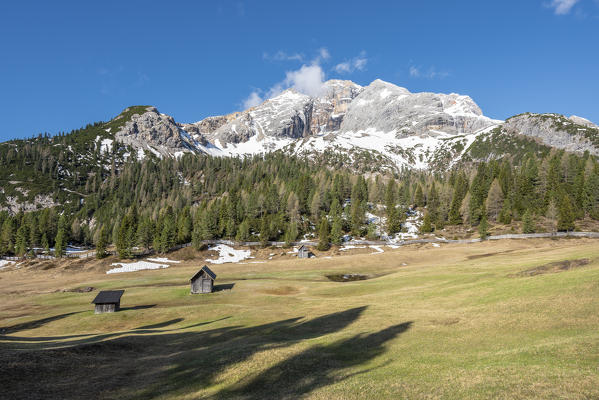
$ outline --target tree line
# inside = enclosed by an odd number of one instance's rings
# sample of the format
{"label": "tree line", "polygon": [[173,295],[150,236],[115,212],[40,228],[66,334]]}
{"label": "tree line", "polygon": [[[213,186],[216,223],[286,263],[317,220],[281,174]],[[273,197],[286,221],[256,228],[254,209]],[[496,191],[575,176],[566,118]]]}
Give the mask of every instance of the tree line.
{"label": "tree line", "polygon": [[[539,218],[550,222],[554,230],[567,231],[575,229],[576,221],[586,218],[599,220],[599,165],[596,158],[588,154],[578,155],[559,150],[544,155],[530,154],[516,161],[509,158],[457,165],[448,171],[413,171],[365,176],[355,172],[334,170],[311,159],[286,155],[280,152],[244,158],[222,158],[191,154],[178,158],[147,157],[143,160],[129,159],[116,169],[114,164],[101,168],[96,167],[85,170],[85,179],[77,178],[80,193],[56,207],[13,215],[0,211],[0,254],[23,256],[37,248],[55,251],[58,256],[63,255],[67,244],[96,245],[98,256],[104,256],[107,246],[114,245],[120,257],[127,258],[144,249],[164,252],[178,244],[192,242],[199,249],[203,240],[222,239],[269,242],[275,240],[290,243],[302,237],[320,238],[319,248],[326,249],[331,243],[340,244],[344,235],[374,239],[395,234],[403,229],[407,211],[411,207],[423,212],[421,232],[426,233],[442,229],[448,225],[464,225],[477,228],[484,238],[491,223],[509,225],[518,220],[524,233],[534,232]],[[367,222],[372,215],[383,217],[384,223],[379,226]],[[111,157],[98,153],[98,159]]]}

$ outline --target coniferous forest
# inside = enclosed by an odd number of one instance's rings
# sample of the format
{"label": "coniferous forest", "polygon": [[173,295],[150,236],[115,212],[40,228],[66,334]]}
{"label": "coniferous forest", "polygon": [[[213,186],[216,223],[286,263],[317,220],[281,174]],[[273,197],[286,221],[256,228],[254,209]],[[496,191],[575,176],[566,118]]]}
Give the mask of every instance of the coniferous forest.
{"label": "coniferous forest", "polygon": [[[0,255],[25,256],[34,249],[53,249],[57,256],[63,255],[67,244],[96,246],[100,257],[113,244],[122,258],[131,257],[138,249],[151,249],[163,253],[176,245],[191,242],[199,248],[204,240],[225,239],[240,241],[283,241],[290,243],[304,237],[319,238],[321,249],[341,242],[344,235],[374,239],[400,232],[409,207],[422,212],[420,232],[427,233],[458,225],[478,230],[482,237],[486,236],[490,224],[509,225],[518,222],[519,232],[528,233],[543,229],[572,232],[580,220],[599,220],[599,164],[595,157],[556,150],[527,153],[516,158],[508,155],[498,159],[462,162],[445,171],[418,171],[405,169],[395,173],[363,174],[359,171],[333,167],[322,160],[291,156],[280,152],[244,158],[220,158],[194,154],[160,159],[150,154],[141,161],[129,156],[132,150],[112,142],[112,149],[103,149],[92,139],[103,132],[96,123],[83,129],[52,137],[42,134],[36,138],[0,144],[0,178],[3,184],[2,200],[5,204],[19,193],[30,198],[44,194],[53,201],[48,207],[14,213],[6,208],[0,212]],[[368,224],[368,214],[382,217],[380,225]],[[540,219],[549,224],[539,228]]]}

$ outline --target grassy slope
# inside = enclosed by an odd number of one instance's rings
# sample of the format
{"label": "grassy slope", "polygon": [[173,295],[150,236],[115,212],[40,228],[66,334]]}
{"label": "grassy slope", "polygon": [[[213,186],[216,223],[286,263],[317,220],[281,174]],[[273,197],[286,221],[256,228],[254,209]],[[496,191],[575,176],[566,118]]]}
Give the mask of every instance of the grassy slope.
{"label": "grassy slope", "polygon": [[[86,398],[296,398],[302,395],[319,399],[344,398],[592,398],[599,396],[599,315],[599,245],[593,240],[531,240],[443,246],[439,248],[404,248],[377,255],[355,255],[326,259],[271,261],[263,264],[215,265],[219,284],[234,283],[234,288],[209,295],[189,296],[186,282],[199,264],[190,262],[164,270],[105,276],[100,269],[89,272],[0,272],[0,325],[7,331],[0,338],[0,385],[11,398]],[[126,309],[114,315],[94,315],[89,303],[96,293],[61,293],[54,290],[89,285],[98,288],[127,288],[122,305]],[[525,277],[512,277],[515,273],[550,262],[589,258],[591,264],[564,272]],[[346,284],[327,281],[323,275],[341,272],[372,274],[375,278]]]}

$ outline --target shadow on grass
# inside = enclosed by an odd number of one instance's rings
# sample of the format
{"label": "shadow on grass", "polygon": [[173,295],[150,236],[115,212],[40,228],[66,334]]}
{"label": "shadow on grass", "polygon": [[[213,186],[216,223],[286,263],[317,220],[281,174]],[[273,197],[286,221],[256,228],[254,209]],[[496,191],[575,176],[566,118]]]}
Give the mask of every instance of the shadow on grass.
{"label": "shadow on grass", "polygon": [[0,327],[0,334],[8,334],[18,332],[23,330],[27,330],[39,328],[48,323],[62,319],[75,314],[81,313],[83,311],[74,312],[61,314],[32,321],[30,321],[6,327]]}
{"label": "shadow on grass", "polygon": [[231,283],[227,284],[220,284],[214,285],[213,290],[213,292],[217,292],[225,290],[232,290],[235,284],[236,283]]}
{"label": "shadow on grass", "polygon": [[118,310],[120,311],[137,310],[147,309],[156,307],[156,304],[152,304],[148,305],[142,305],[127,307],[122,307]]}
{"label": "shadow on grass", "polygon": [[145,330],[162,328],[175,324],[184,320],[183,318],[176,318],[171,320],[160,323],[149,325],[142,326],[134,329],[138,330]]}
{"label": "shadow on grass", "polygon": [[[125,332],[94,335],[84,339],[66,340],[44,343],[32,343],[25,341],[7,347],[0,340],[0,385],[4,394],[10,399],[63,398],[130,398],[149,399],[166,396],[188,396],[215,385],[220,374],[229,368],[253,357],[256,353],[287,347],[305,340],[341,331],[360,317],[367,307],[358,307],[307,320],[297,317],[249,327],[231,326],[195,331],[189,329],[216,322],[212,321],[175,329],[157,330],[179,322],[179,318]],[[409,322],[369,334],[362,334],[328,344],[314,346],[255,375],[251,371],[247,372],[250,376],[234,387],[223,388],[215,397],[268,398],[298,397],[315,389],[352,376],[344,369],[354,368],[384,353],[384,344],[409,328]]]}
{"label": "shadow on grass", "polygon": [[393,339],[410,328],[412,322],[405,322],[368,335],[361,334],[325,345],[316,345],[292,357],[277,364],[261,373],[247,382],[243,382],[236,388],[227,388],[218,393],[214,398],[275,398],[280,399],[287,398],[292,399],[306,394],[320,387],[326,386],[346,379],[352,376],[369,372],[368,370],[351,373],[343,373],[344,369],[361,365],[384,353],[384,344]]}

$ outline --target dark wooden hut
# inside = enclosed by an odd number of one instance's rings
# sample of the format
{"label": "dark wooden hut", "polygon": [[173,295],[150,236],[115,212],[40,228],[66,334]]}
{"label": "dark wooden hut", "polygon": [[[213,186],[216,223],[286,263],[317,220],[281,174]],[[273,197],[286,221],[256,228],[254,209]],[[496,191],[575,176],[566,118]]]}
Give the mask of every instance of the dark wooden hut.
{"label": "dark wooden hut", "polygon": [[212,293],[214,285],[214,281],[216,278],[216,274],[205,265],[190,279],[191,287],[191,294],[208,293]]}
{"label": "dark wooden hut", "polygon": [[95,314],[115,312],[120,309],[120,300],[125,290],[112,290],[110,291],[100,291],[96,297],[92,302],[95,306]]}
{"label": "dark wooden hut", "polygon": [[309,258],[313,255],[310,251],[305,245],[301,245],[298,250],[298,258]]}

